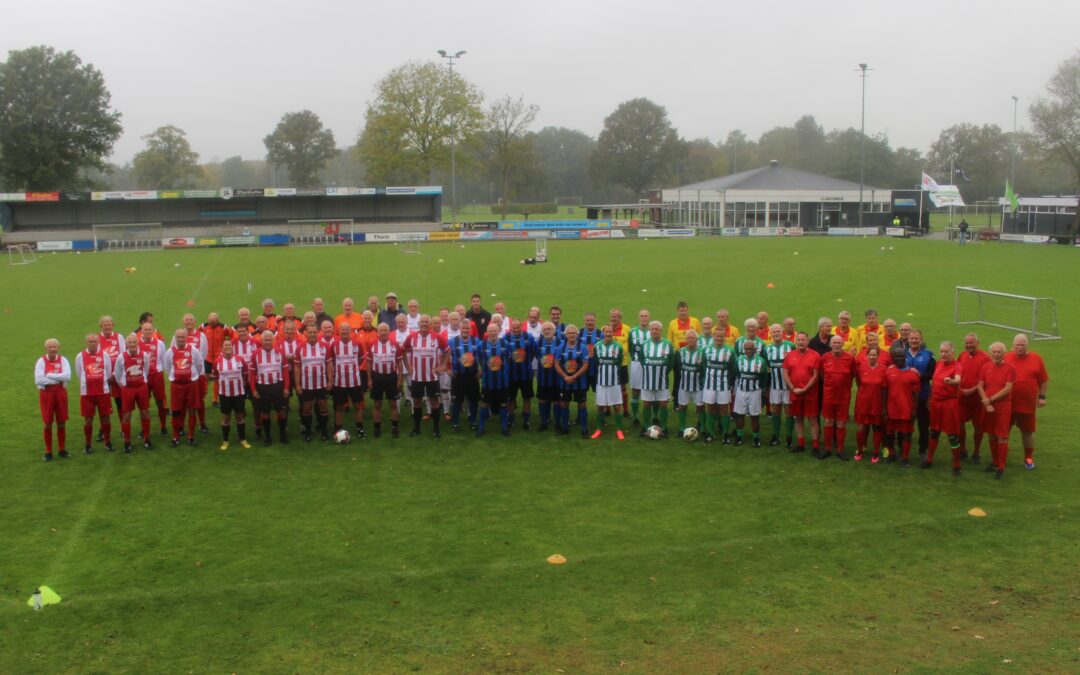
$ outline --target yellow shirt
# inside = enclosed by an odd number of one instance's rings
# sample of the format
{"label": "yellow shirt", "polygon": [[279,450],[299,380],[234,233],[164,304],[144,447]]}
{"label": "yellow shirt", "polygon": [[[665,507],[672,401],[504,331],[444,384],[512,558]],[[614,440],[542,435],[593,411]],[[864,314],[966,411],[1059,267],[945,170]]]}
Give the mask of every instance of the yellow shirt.
{"label": "yellow shirt", "polygon": [[629,334],[631,329],[627,324],[621,324],[618,334],[613,332],[613,340],[619,343],[623,350],[622,366],[628,366],[630,362],[628,344]]}
{"label": "yellow shirt", "polygon": [[842,328],[838,325],[834,325],[831,331],[832,335],[840,335],[844,338],[844,342],[843,346],[844,350],[850,353],[856,353],[860,347],[858,329],[849,325],[846,335],[840,332]]}
{"label": "yellow shirt", "polygon": [[685,346],[686,342],[685,336],[687,331],[691,329],[695,330],[700,338],[702,330],[700,322],[696,317],[688,317],[685,323],[681,324],[678,318],[674,319],[669,323],[667,335],[667,339],[674,345],[676,349],[680,349]]}
{"label": "yellow shirt", "polygon": [[[740,332],[738,328],[728,323],[727,330],[727,334],[724,341],[729,348],[734,348],[735,343],[740,337]],[[717,327],[714,324],[714,329]],[[711,336],[709,336],[711,341]]]}
{"label": "yellow shirt", "polygon": [[876,332],[879,337],[879,346],[883,346],[884,342],[883,338],[885,333],[883,325],[879,323],[875,331],[870,331],[865,323],[856,328],[857,338],[858,339],[857,350],[862,351],[867,345],[866,337],[868,332]]}

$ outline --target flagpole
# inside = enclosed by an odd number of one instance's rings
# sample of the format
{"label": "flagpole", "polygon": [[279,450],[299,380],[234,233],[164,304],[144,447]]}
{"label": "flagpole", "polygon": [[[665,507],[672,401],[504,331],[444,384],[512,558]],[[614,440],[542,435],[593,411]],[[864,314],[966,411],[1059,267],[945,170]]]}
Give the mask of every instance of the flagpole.
{"label": "flagpole", "polygon": [[[950,159],[950,183],[956,185],[955,176],[955,155],[952,155]],[[954,225],[954,206],[950,203],[949,210],[950,219],[949,226],[951,229]]]}
{"label": "flagpole", "polygon": [[918,216],[918,220],[916,226],[916,231],[921,231],[922,227],[923,200],[925,189],[920,182],[920,194]]}

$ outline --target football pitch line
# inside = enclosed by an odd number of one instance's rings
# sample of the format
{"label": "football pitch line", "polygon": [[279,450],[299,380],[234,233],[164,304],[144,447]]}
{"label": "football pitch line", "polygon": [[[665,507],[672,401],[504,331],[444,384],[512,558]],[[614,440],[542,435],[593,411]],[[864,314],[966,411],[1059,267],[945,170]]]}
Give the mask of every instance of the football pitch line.
{"label": "football pitch line", "polygon": [[83,536],[87,526],[96,513],[109,480],[114,470],[115,464],[110,462],[110,467],[100,473],[81,501],[78,514],[64,543],[53,557],[46,574],[43,578],[47,580],[56,580],[58,571],[62,571],[67,560],[77,546],[83,542]]}
{"label": "football pitch line", "polygon": [[221,249],[207,268],[194,290],[191,298],[192,302],[197,300],[202,289],[210,277],[217,265],[223,257],[226,249]]}
{"label": "football pitch line", "polygon": [[[464,573],[500,573],[512,570],[537,574],[549,566],[541,556],[536,557],[496,560],[486,564],[478,564],[358,571],[341,574],[218,584],[201,584],[196,587],[140,588],[128,584],[122,592],[77,595],[68,589],[71,600],[88,604],[138,601],[165,598],[218,597],[224,593],[247,593],[278,590],[284,588],[301,590],[360,580],[385,580],[397,578],[424,579]],[[752,550],[755,545],[779,543],[801,539],[849,538],[853,535],[894,529],[930,526],[942,522],[942,514],[933,514],[918,518],[912,518],[897,522],[876,522],[854,527],[835,527],[748,536],[684,546],[646,547],[567,555],[570,565],[625,557],[658,559],[675,554],[691,554],[707,551],[709,556],[738,549]],[[1015,514],[1048,509],[1059,511],[1080,506],[1080,499],[1070,503],[1037,503],[994,510],[1001,514]],[[76,529],[81,532],[90,514],[86,514]],[[552,552],[560,547],[554,545]]]}

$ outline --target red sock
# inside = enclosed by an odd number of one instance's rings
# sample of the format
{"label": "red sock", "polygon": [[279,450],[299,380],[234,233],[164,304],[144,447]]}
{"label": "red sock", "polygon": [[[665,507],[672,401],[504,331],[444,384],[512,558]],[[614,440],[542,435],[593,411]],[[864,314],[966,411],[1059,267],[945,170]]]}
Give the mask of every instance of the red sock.
{"label": "red sock", "polygon": [[85,443],[87,446],[91,445],[93,430],[92,422],[84,422],[83,430],[84,430]]}
{"label": "red sock", "polygon": [[829,452],[834,447],[835,441],[835,427],[831,426],[825,426],[824,443],[826,452]]}
{"label": "red sock", "polygon": [[812,444],[812,446],[814,450],[818,450],[819,448],[819,440],[817,439],[813,439]]}
{"label": "red sock", "polygon": [[932,463],[939,441],[938,437],[930,436],[928,447],[927,462]]}
{"label": "red sock", "polygon": [[842,452],[844,448],[846,437],[846,427],[841,428],[837,426],[836,431],[836,447],[838,453]]}
{"label": "red sock", "polygon": [[797,446],[800,447],[805,447],[805,436],[801,434],[797,434]]}
{"label": "red sock", "polygon": [[183,420],[182,416],[178,415],[174,413],[172,417],[172,436],[173,440],[178,440],[181,432]]}
{"label": "red sock", "polygon": [[1032,462],[1033,458],[1034,447],[1024,447],[1025,458],[1025,462]]}
{"label": "red sock", "polygon": [[66,428],[62,426],[57,429],[57,438],[58,448],[61,452],[65,451],[66,447]]}
{"label": "red sock", "polygon": [[860,455],[865,450],[868,433],[867,430],[859,428],[856,433],[857,447],[857,451]]}
{"label": "red sock", "polygon": [[111,420],[107,419],[102,422],[101,428],[105,444],[111,445]]}
{"label": "red sock", "polygon": [[884,432],[877,430],[873,432],[873,445],[874,455],[879,454],[883,442],[884,436]]}
{"label": "red sock", "polygon": [[123,439],[125,443],[130,443],[131,429],[131,422],[121,422],[121,428]]}
{"label": "red sock", "polygon": [[205,427],[205,407],[201,407],[197,409],[197,414],[200,427]]}
{"label": "red sock", "polygon": [[195,433],[196,421],[196,416],[193,412],[189,412],[188,417],[188,438],[194,438]]}
{"label": "red sock", "polygon": [[998,461],[997,466],[999,470],[1004,471],[1008,452],[1008,439],[998,441]]}
{"label": "red sock", "polygon": [[901,455],[902,459],[907,460],[909,456],[911,447],[911,442],[910,438],[906,437],[902,441],[902,453]]}
{"label": "red sock", "polygon": [[150,421],[149,417],[141,418],[141,427],[142,435],[144,442],[148,442],[150,435]]}
{"label": "red sock", "polygon": [[45,444],[45,450],[46,454],[52,454],[53,441],[52,430],[48,426],[43,429],[43,436]]}

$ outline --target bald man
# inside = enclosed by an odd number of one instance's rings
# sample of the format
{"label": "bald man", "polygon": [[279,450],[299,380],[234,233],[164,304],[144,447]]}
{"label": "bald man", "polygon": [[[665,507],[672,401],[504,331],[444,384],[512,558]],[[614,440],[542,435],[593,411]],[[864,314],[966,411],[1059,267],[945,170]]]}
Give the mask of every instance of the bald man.
{"label": "bald man", "polygon": [[1048,376],[1043,359],[1028,349],[1028,337],[1024,334],[1019,334],[1014,337],[1012,351],[1005,354],[1004,361],[1014,368],[1016,378],[1012,398],[1012,425],[1019,427],[1025,454],[1025,468],[1031,470],[1035,468],[1033,457],[1035,442],[1036,420],[1036,410],[1046,404]]}
{"label": "bald man", "polygon": [[45,445],[44,461],[52,461],[53,442],[52,425],[56,423],[58,452],[61,458],[69,457],[66,447],[66,422],[68,418],[68,401],[66,384],[71,378],[71,366],[67,359],[60,354],[60,343],[56,338],[50,338],[44,342],[45,354],[39,358],[35,366],[35,384],[39,391],[39,406],[44,427],[43,434]]}

